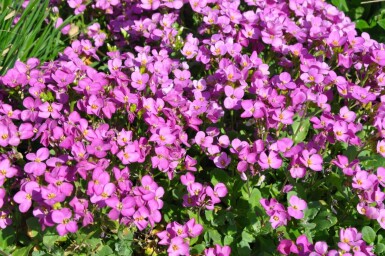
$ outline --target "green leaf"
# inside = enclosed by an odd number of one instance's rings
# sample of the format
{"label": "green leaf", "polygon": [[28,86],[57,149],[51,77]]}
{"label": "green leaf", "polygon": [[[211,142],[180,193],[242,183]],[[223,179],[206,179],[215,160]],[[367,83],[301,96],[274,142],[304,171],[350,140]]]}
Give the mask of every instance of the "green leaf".
{"label": "green leaf", "polygon": [[345,0],[332,0],[332,4],[336,6],[339,9],[345,12],[349,11],[349,9]]}
{"label": "green leaf", "polygon": [[304,212],[304,220],[308,221],[313,220],[320,210],[320,204],[321,203],[312,201],[308,203],[308,207]]}
{"label": "green leaf", "polygon": [[380,19],[382,20],[378,20],[377,23],[381,28],[385,29],[385,19]]}
{"label": "green leaf", "polygon": [[33,247],[33,244],[28,245],[30,246],[20,248],[15,250],[12,254],[12,256],[28,256],[30,251]]}
{"label": "green leaf", "polygon": [[58,236],[60,235],[50,234],[45,234],[43,237],[43,244],[47,247],[49,248],[47,249],[52,249],[57,241],[58,241],[60,237]]}
{"label": "green leaf", "polygon": [[12,243],[13,245],[15,241],[15,229],[12,227],[8,227],[4,229],[1,229],[0,232],[0,248],[7,251],[7,249],[11,247]]}
{"label": "green leaf", "polygon": [[97,253],[98,256],[105,256],[112,255],[114,253],[112,249],[108,245],[104,245]]}
{"label": "green leaf", "polygon": [[306,137],[308,133],[310,125],[310,122],[308,118],[307,119],[303,119],[297,120],[292,124],[293,135],[293,139],[295,143],[298,143],[304,140]]}
{"label": "green leaf", "polygon": [[363,19],[359,19],[355,21],[356,27],[356,28],[361,30],[370,28],[369,24],[364,20]]}
{"label": "green leaf", "polygon": [[40,225],[37,218],[36,218],[30,217],[32,218],[28,218],[26,221],[28,228],[28,235],[33,238],[34,237],[38,235],[41,230]]}
{"label": "green leaf", "polygon": [[234,240],[234,238],[233,237],[228,235],[229,236],[225,236],[224,241],[224,245],[230,245]]}
{"label": "green leaf", "polygon": [[253,188],[251,192],[250,198],[249,199],[249,203],[251,207],[251,209],[255,209],[253,208],[257,206],[260,205],[260,200],[262,197],[262,195],[259,189],[255,188]]}
{"label": "green leaf", "polygon": [[206,220],[210,222],[213,222],[214,218],[213,211],[209,210],[206,210],[205,213]]}
{"label": "green leaf", "polygon": [[376,235],[375,231],[370,227],[369,226],[365,226],[364,228],[363,226],[362,232],[362,236],[364,241],[365,241],[369,244],[373,243],[375,241]]}
{"label": "green leaf", "polygon": [[251,249],[249,243],[248,243],[245,241],[241,241],[241,242],[237,244],[237,247],[238,255],[246,256],[251,255]]}
{"label": "green leaf", "polygon": [[360,19],[358,18],[362,17],[363,14],[365,10],[365,8],[361,6],[360,6],[356,8],[354,12],[355,20]]}
{"label": "green leaf", "polygon": [[379,254],[385,252],[385,245],[383,243],[379,243],[375,245],[375,250],[374,250],[377,255],[381,255]]}
{"label": "green leaf", "polygon": [[299,225],[303,227],[308,230],[311,230],[317,227],[317,225],[315,223],[301,222]]}
{"label": "green leaf", "polygon": [[325,211],[321,211],[316,217],[313,222],[314,223],[317,225],[317,229],[321,231],[322,230],[326,230],[335,225],[336,223],[337,225],[337,219],[333,214],[328,211],[324,210]]}
{"label": "green leaf", "polygon": [[216,184],[221,182],[225,184],[228,184],[229,179],[229,175],[226,171],[219,169],[215,169],[211,171],[210,174],[212,178],[211,179],[211,183],[215,186]]}
{"label": "green leaf", "polygon": [[295,191],[289,191],[287,194],[287,199],[288,203],[290,199],[293,195],[297,195],[297,192]]}
{"label": "green leaf", "polygon": [[218,231],[213,229],[209,229],[208,232],[210,239],[216,244],[222,245],[221,236]]}
{"label": "green leaf", "polygon": [[245,229],[244,229],[242,233],[242,241],[244,241],[248,243],[253,243],[251,242],[255,241],[255,237]]}
{"label": "green leaf", "polygon": [[195,254],[197,255],[202,253],[206,247],[204,244],[198,244],[194,246],[191,249],[191,254],[195,255]]}

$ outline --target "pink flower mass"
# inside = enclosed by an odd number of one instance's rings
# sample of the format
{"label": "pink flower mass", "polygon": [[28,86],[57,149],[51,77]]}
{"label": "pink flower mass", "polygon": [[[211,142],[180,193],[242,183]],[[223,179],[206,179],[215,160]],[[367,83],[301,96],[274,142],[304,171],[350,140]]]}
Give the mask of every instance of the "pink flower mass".
{"label": "pink flower mass", "polygon": [[[12,49],[14,42],[0,51],[0,242],[7,255],[60,255],[268,255],[383,255],[385,231],[385,44],[370,38],[369,34],[355,29],[365,27],[364,14],[352,8],[349,13],[361,18],[357,24],[326,0],[152,0],[126,1],[112,0],[48,0],[44,1],[22,1],[14,8],[1,6],[1,11],[14,10],[13,15],[4,15],[4,24],[12,24],[11,29],[52,26],[54,47],[30,48]],[[23,12],[41,10],[44,15],[40,25],[26,23]],[[8,51],[16,58],[7,65],[2,62]],[[370,23],[365,31],[374,31],[380,27]],[[342,1],[330,1],[346,9]],[[38,55],[22,58],[21,53]],[[42,38],[50,33],[37,32]],[[51,50],[50,54],[42,54],[46,48]]]}

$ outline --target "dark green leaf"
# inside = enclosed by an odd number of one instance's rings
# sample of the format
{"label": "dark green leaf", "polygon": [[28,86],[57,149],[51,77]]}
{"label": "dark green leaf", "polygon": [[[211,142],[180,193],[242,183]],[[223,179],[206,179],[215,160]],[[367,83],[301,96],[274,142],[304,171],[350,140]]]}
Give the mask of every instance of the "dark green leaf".
{"label": "dark green leaf", "polygon": [[197,254],[197,255],[202,253],[206,247],[204,244],[198,244],[192,247],[190,252],[193,254]]}

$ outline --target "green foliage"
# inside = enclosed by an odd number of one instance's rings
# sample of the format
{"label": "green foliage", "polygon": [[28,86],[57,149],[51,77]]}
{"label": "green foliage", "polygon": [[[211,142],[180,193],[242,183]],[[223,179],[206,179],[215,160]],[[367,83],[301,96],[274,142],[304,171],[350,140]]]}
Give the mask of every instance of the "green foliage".
{"label": "green foliage", "polygon": [[[60,29],[67,24],[72,18],[67,19],[59,28],[55,29],[53,21],[46,23],[50,14],[48,6],[50,0],[31,0],[27,7],[23,9],[21,4],[25,1],[19,0],[2,0],[0,4],[0,75],[5,73],[18,59],[24,61],[31,57],[35,57],[43,61],[52,59],[57,56],[60,51],[64,49],[64,45],[60,42]],[[18,18],[18,22],[15,23],[15,18]]]}
{"label": "green foliage", "polygon": [[368,0],[331,0],[330,2],[344,12],[356,23],[356,27],[359,31],[364,32],[368,32],[372,38],[381,42],[385,42],[385,1],[381,1],[372,3],[364,3]]}

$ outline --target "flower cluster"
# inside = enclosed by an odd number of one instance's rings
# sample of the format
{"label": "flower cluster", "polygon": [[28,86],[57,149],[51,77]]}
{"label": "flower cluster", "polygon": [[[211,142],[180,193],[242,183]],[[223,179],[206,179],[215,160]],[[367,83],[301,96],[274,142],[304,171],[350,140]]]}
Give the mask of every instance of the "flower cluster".
{"label": "flower cluster", "polygon": [[[322,255],[327,253],[326,242],[320,241],[313,246],[305,235],[300,235],[294,243],[293,234],[303,234],[309,230],[299,226],[311,202],[326,201],[323,207],[336,214],[336,199],[356,198],[354,210],[370,219],[376,219],[385,230],[384,184],[385,130],[385,105],[384,88],[385,45],[373,40],[365,33],[358,35],[353,22],[335,7],[323,1],[313,0],[264,1],[256,0],[143,0],[137,1],[70,0],[50,2],[55,8],[56,24],[58,28],[69,8],[74,14],[93,22],[81,28],[77,38],[72,38],[74,23],[61,29],[72,41],[55,60],[44,63],[35,58],[17,62],[0,79],[0,228],[10,226],[16,211],[36,217],[43,228],[55,226],[61,237],[96,222],[101,215],[135,230],[136,234],[165,225],[167,230],[157,233],[160,244],[169,246],[167,252],[171,255],[189,255],[191,238],[205,240],[203,252],[207,255],[230,255],[230,247],[217,245],[219,239],[210,237],[203,229],[210,226],[209,221],[197,223],[203,210],[222,215],[224,227],[243,214],[236,209],[248,203],[251,210],[264,209],[267,214],[258,217],[259,224],[270,221],[272,229],[288,228],[277,248],[283,254]],[[371,255],[371,247],[365,244],[355,228],[341,229],[339,248],[341,252],[353,251]],[[232,227],[244,235],[258,225],[237,219],[238,223]],[[167,214],[170,223],[164,223],[164,215],[172,207],[179,209],[178,215]],[[294,188],[297,194],[286,199],[282,197],[287,187]],[[191,219],[183,226],[171,218]],[[231,239],[240,239],[228,235],[226,242],[235,246]],[[212,172],[225,175],[211,179]],[[366,155],[374,157],[376,161],[367,161]],[[270,231],[271,238],[276,239],[275,231]],[[264,176],[260,184],[254,182]],[[197,237],[204,232],[206,237]]]}
{"label": "flower cluster", "polygon": [[260,202],[265,210],[267,215],[271,217],[269,221],[274,229],[278,227],[287,225],[288,220],[292,217],[296,219],[301,219],[305,216],[303,211],[307,208],[307,203],[296,195],[292,195],[289,200],[289,206],[286,211],[286,209],[283,205],[273,198],[269,200],[267,199],[261,199]]}
{"label": "flower cluster", "polygon": [[194,238],[200,235],[203,231],[203,226],[197,223],[195,219],[191,219],[183,225],[176,222],[169,223],[164,231],[156,233],[160,239],[159,244],[164,245],[169,245],[167,252],[168,252],[168,255],[189,255],[189,239]]}
{"label": "flower cluster", "polygon": [[200,207],[205,208],[209,210],[214,210],[214,205],[221,202],[221,198],[227,196],[227,190],[226,186],[222,183],[217,183],[214,187],[206,186],[198,182],[195,182],[195,178],[193,174],[189,173],[181,176],[181,183],[187,187],[188,194],[183,196],[183,206],[188,207]]}
{"label": "flower cluster", "polygon": [[373,248],[372,246],[368,246],[362,239],[362,234],[358,232],[356,228],[347,228],[345,229],[340,229],[339,236],[340,242],[338,242],[338,250],[328,250],[328,246],[327,243],[321,241],[317,242],[313,245],[309,241],[305,235],[302,235],[297,238],[295,242],[287,239],[281,240],[277,250],[284,255],[288,255],[292,254],[299,255],[304,255],[317,256],[326,255],[330,256],[347,255],[375,255],[372,250]]}

